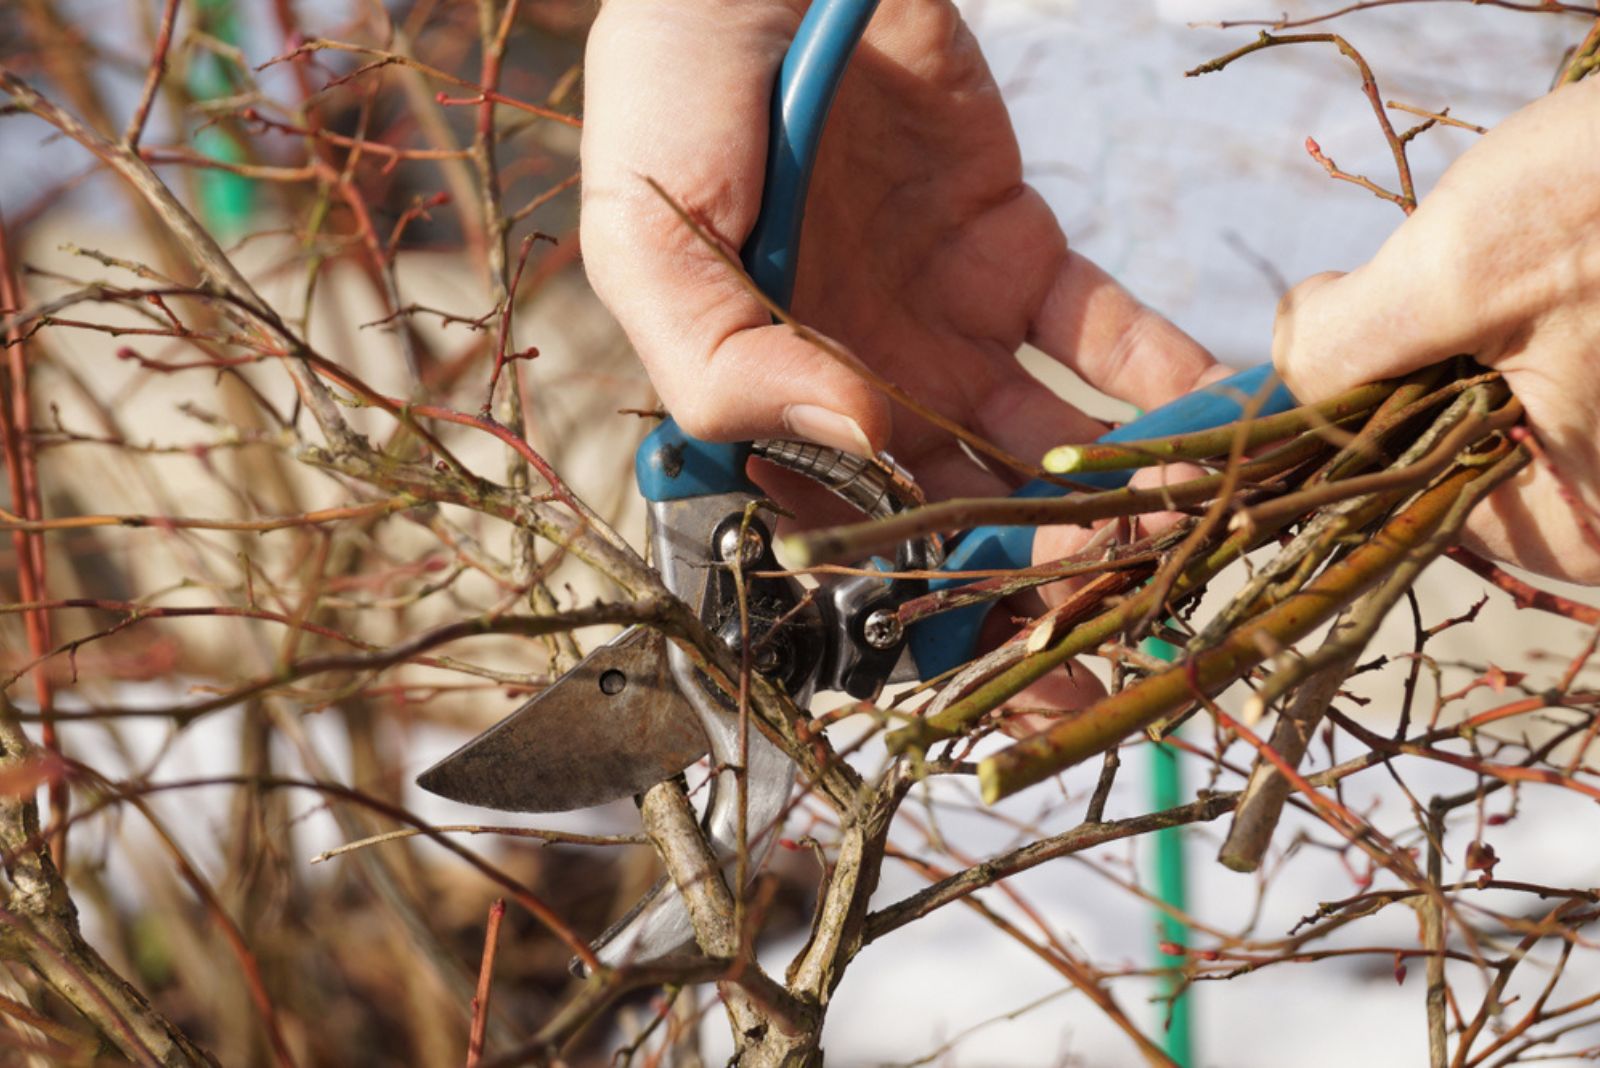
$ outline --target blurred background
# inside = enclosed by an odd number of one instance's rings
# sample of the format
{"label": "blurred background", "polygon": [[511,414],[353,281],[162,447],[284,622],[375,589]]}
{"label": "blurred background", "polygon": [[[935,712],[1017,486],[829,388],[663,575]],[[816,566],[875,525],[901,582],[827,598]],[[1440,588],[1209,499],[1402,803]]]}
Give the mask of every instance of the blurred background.
{"label": "blurred background", "polygon": [[[177,849],[204,875],[256,954],[295,1056],[305,1065],[459,1064],[493,886],[430,842],[395,840],[313,863],[320,853],[396,826],[367,808],[300,789],[192,781],[236,775],[338,781],[442,825],[519,825],[595,834],[636,833],[631,805],[536,820],[472,810],[417,792],[413,776],[527,698],[566,654],[534,639],[483,638],[446,649],[450,662],[298,678],[259,697],[174,719],[303,654],[394,643],[431,625],[519,603],[507,526],[449,506],[424,517],[270,533],[84,527],[49,537],[49,598],[97,602],[52,612],[56,653],[43,663],[57,708],[117,714],[62,726],[62,749],[115,784],[190,784],[150,795],[147,816],[116,802],[116,787],[79,790],[74,808],[105,807],[74,827],[68,875],[90,942],[225,1065],[273,1063],[251,994],[213,919],[174,869]],[[480,60],[475,5],[208,0],[183,7],[167,82],[144,137],[164,177],[316,347],[391,396],[418,395],[470,412],[480,406],[496,297],[484,273],[478,180],[465,153],[479,111],[437,97],[471,98]],[[1330,178],[1302,147],[1309,135],[1347,171],[1384,176],[1393,168],[1352,65],[1328,45],[1270,50],[1200,79],[1182,72],[1247,42],[1259,28],[1218,23],[1325,11],[1301,2],[971,0],[963,6],[1011,105],[1031,180],[1057,210],[1073,243],[1230,364],[1265,359],[1277,295],[1306,274],[1361,264],[1401,219],[1396,207]],[[46,515],[278,516],[349,503],[354,487],[295,462],[280,423],[296,406],[287,378],[274,366],[172,373],[185,348],[58,324],[31,347],[32,427]],[[576,128],[500,107],[500,164],[513,253],[536,231],[518,296],[512,348],[539,353],[519,366],[528,437],[584,498],[640,545],[630,457],[657,401],[618,330],[585,286],[576,239]],[[1137,1064],[1135,1049],[1080,996],[972,911],[950,908],[868,948],[848,973],[828,1018],[829,1063],[1013,1066]],[[1196,1065],[1424,1064],[1421,962],[1406,979],[1391,953],[1373,952],[1200,982],[1191,995]],[[1447,2],[1386,5],[1335,24],[1368,58],[1386,98],[1489,127],[1543,92],[1588,19]],[[0,206],[30,304],[175,263],[130,193],[76,146],[25,116],[0,120]],[[137,100],[160,9],[141,0],[11,0],[0,7],[0,61],[93,125],[119,131]],[[1162,1027],[1147,846],[1135,840],[1046,865],[1011,881],[1043,927],[1106,971],[1125,1010],[1149,1033]],[[1213,863],[1221,823],[1184,832],[1198,936],[1272,940],[1369,877],[1320,824],[1291,813],[1266,876],[1236,876]],[[909,854],[985,856],[1080,819],[1093,768],[986,812],[959,782],[919,791],[895,840]],[[656,877],[649,849],[570,846],[483,835],[462,840],[544,896],[583,934],[596,934]],[[1556,679],[1589,635],[1515,609],[1496,593],[1476,623],[1436,642],[1428,700],[1501,667],[1532,692]],[[1525,792],[1486,813],[1515,817],[1494,839],[1504,879],[1600,886],[1600,814],[1576,794]],[[500,91],[566,115],[581,115],[581,56],[591,3],[524,2],[512,27]],[[513,906],[500,939],[489,1049],[516,1046],[570,989],[565,950]],[[1404,761],[1346,786],[1344,804],[1415,841],[1409,798],[1468,787],[1471,775]],[[809,855],[778,851],[782,889],[762,957],[778,971],[800,945],[816,877]],[[676,1064],[726,1059],[726,1025],[703,993],[632,1057],[652,1064],[663,1032],[680,1029]],[[571,1063],[603,1064],[640,1034],[659,1006],[640,996],[588,1033]],[[1420,601],[1428,624],[1463,613],[1485,594],[1482,581],[1446,562],[1426,576]],[[22,616],[0,613],[0,658],[17,708],[38,710]],[[1417,914],[1400,907],[1356,923],[1326,944],[1347,949],[1414,945]],[[1436,126],[1411,151],[1422,191],[1477,135]],[[585,568],[554,559],[538,571],[563,606],[608,592]],[[1403,668],[1357,680],[1366,723],[1391,723]],[[1147,763],[1132,751],[1106,814],[1145,812]],[[468,465],[499,478],[505,456],[484,434],[441,435]],[[268,609],[291,621],[211,614],[125,623],[132,606]],[[1097,414],[1121,419],[1128,411],[1036,360],[1029,365]],[[1600,989],[1600,962],[1586,945],[1567,967],[1563,993]],[[926,885],[916,871],[889,863],[878,898],[886,903]],[[1240,779],[1193,760],[1186,791],[1237,788]],[[1600,1044],[1600,1023],[1585,1023],[1551,1048],[1562,1057]],[[0,545],[0,599],[19,599],[14,548]],[[125,328],[139,319],[110,305],[62,312]],[[325,38],[370,50],[314,49],[304,62],[262,63]],[[349,418],[378,441],[393,427],[379,412],[352,411]],[[1534,997],[1546,972],[1530,968],[1501,998]],[[38,999],[23,975],[0,973],[0,994]],[[1471,828],[1450,842],[1450,863],[1462,871]],[[803,805],[788,835],[826,827]],[[1410,649],[1409,619],[1378,647]],[[1476,992],[1484,982],[1465,962],[1451,976]],[[861,716],[836,729],[842,745],[869,727]],[[349,138],[392,147],[357,161]],[[874,768],[883,750],[868,738],[855,760]],[[307,137],[304,108],[333,136]],[[1487,686],[1452,715],[1498,698]],[[400,52],[433,69],[380,62]]]}

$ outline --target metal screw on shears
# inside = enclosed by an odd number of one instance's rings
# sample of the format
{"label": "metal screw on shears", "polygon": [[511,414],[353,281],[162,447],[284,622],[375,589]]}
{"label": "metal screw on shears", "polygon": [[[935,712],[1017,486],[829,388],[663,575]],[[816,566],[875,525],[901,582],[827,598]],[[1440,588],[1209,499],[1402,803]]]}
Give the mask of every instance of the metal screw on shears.
{"label": "metal screw on shears", "polygon": [[892,608],[879,608],[870,613],[863,622],[863,640],[871,647],[878,650],[883,650],[893,647],[901,641],[904,635],[904,627],[896,610]]}
{"label": "metal screw on shears", "polygon": [[[752,634],[753,644],[751,665],[756,671],[768,674],[778,670],[783,664],[783,653],[779,643],[767,637]],[[740,621],[736,616],[728,620],[720,629],[718,633],[724,644],[737,656],[741,653],[745,636],[742,632]]]}
{"label": "metal screw on shears", "polygon": [[751,565],[758,561],[765,550],[765,541],[761,530],[753,524],[734,523],[727,526],[718,534],[717,547],[718,556],[725,562],[733,563],[737,554],[740,565]]}

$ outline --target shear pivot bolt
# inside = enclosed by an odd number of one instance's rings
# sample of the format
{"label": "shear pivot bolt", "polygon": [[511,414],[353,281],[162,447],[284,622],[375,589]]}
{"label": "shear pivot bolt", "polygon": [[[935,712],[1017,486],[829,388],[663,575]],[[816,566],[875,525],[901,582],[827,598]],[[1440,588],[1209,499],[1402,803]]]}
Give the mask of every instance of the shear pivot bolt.
{"label": "shear pivot bolt", "polygon": [[760,646],[754,651],[753,660],[753,665],[757,671],[766,674],[770,674],[777,670],[782,664],[782,657],[778,649],[768,642]]}
{"label": "shear pivot bolt", "polygon": [[719,534],[717,544],[718,555],[723,561],[731,564],[737,559],[741,565],[750,565],[759,560],[765,549],[765,542],[761,531],[752,524],[733,523],[729,525]]}
{"label": "shear pivot bolt", "polygon": [[[752,631],[749,636],[752,644],[751,665],[755,670],[763,674],[772,674],[782,667],[785,659],[780,641],[774,640],[774,635],[769,632]],[[744,647],[740,624],[738,618],[731,618],[718,633],[727,648],[736,655],[741,655]]]}
{"label": "shear pivot bolt", "polygon": [[901,641],[904,634],[904,628],[896,610],[889,608],[878,608],[868,615],[863,624],[863,638],[868,645],[877,650],[884,650],[892,647]]}

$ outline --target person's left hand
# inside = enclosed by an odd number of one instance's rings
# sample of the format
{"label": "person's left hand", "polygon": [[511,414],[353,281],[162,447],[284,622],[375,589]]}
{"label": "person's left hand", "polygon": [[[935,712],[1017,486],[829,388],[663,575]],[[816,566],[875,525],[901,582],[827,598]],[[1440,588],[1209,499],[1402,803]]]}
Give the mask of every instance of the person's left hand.
{"label": "person's left hand", "polygon": [[1295,288],[1280,305],[1273,358],[1295,395],[1309,403],[1364,381],[1393,377],[1463,352],[1502,372],[1552,463],[1531,465],[1474,511],[1467,528],[1468,545],[1548,576],[1593,584],[1600,579],[1600,361],[1600,78],[1552,91],[1491,131],[1450,167],[1436,187],[1367,264],[1345,275],[1318,275]]}

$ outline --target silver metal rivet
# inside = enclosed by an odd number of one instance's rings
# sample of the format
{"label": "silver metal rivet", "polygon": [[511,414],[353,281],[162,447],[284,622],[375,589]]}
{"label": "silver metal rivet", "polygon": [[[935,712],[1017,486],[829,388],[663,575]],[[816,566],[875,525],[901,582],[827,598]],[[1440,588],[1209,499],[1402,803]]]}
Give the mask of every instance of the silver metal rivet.
{"label": "silver metal rivet", "polygon": [[720,559],[731,564],[737,555],[741,565],[753,564],[760,558],[765,548],[764,539],[760,530],[753,525],[728,525],[718,537],[717,551]]}
{"label": "silver metal rivet", "polygon": [[868,645],[875,649],[882,650],[890,648],[900,642],[904,634],[904,628],[896,610],[889,608],[878,608],[868,615],[863,624],[863,638]]}

